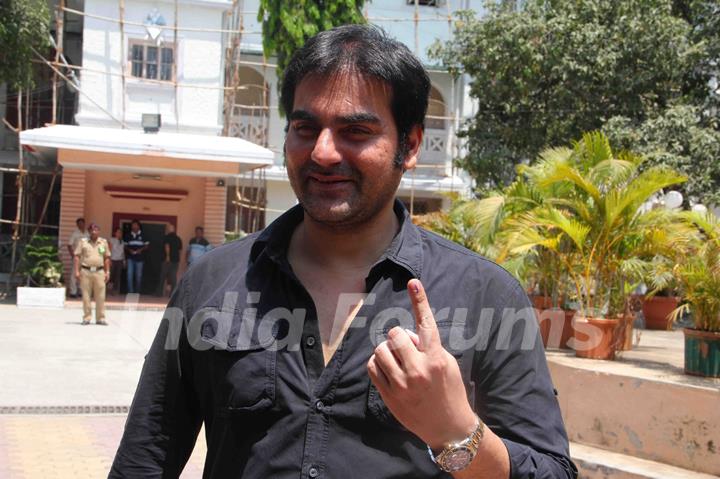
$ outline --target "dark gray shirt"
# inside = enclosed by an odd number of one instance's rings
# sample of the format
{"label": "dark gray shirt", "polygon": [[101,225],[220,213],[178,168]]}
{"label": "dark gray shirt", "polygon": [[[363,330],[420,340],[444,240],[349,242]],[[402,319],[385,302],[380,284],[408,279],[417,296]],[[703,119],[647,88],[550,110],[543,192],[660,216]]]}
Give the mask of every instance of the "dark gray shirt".
{"label": "dark gray shirt", "polygon": [[403,207],[396,201],[395,210],[401,222],[400,231],[366,279],[367,298],[329,363],[325,367],[314,303],[291,269],[286,254],[291,233],[304,216],[300,206],[293,208],[260,233],[219,247],[205,255],[186,273],[172,299],[146,360],[110,478],[157,478],[178,477],[193,448],[200,427],[204,423],[207,445],[204,478],[446,478],[429,457],[426,446],[395,419],[368,378],[366,366],[375,346],[395,324],[415,328],[405,283],[414,276],[422,281],[435,314],[443,344],[459,362],[470,403],[489,428],[501,437],[509,451],[512,478],[571,478],[578,474],[568,454],[568,442],[529,300],[518,282],[499,266],[459,246],[413,225]]}

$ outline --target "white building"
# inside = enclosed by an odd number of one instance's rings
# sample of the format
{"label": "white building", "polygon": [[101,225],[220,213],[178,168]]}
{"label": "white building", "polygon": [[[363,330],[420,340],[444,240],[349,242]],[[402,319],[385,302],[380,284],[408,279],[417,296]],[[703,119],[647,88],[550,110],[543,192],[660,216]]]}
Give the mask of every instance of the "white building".
{"label": "white building", "polygon": [[[420,213],[437,210],[448,201],[443,193],[452,192],[467,193],[470,187],[469,178],[453,168],[452,159],[458,156],[458,145],[455,133],[462,120],[472,114],[472,105],[468,98],[465,78],[453,79],[448,73],[432,63],[425,52],[435,40],[445,41],[452,35],[452,25],[447,19],[460,7],[481,9],[481,1],[466,1],[449,6],[447,1],[419,1],[416,7],[414,0],[374,0],[367,3],[364,11],[370,22],[379,25],[396,38],[404,43],[422,59],[430,73],[432,88],[424,141],[419,166],[404,176],[398,195],[408,205],[413,197],[413,213]],[[261,25],[257,19],[259,0],[245,0],[240,8],[245,12],[241,23],[247,32],[240,35],[240,49],[235,58],[240,60],[238,72],[239,84],[244,88],[238,92],[229,111],[228,134],[263,144],[275,152],[275,164],[265,172],[267,198],[266,221],[270,221],[295,203],[295,197],[289,186],[281,152],[284,134],[285,120],[278,113],[278,87],[274,67],[263,63]],[[417,12],[418,22],[413,21]]]}
{"label": "white building", "polygon": [[[296,202],[283,166],[282,149],[285,121],[278,113],[278,87],[272,58],[263,60],[261,26],[257,20],[258,0],[237,1],[235,14],[241,16],[242,34],[235,37],[231,0],[85,0],[73,8],[82,10],[82,56],[69,59],[79,79],[78,110],[74,121],[84,131],[70,136],[80,139],[84,134],[98,137],[94,141],[79,141],[76,153],[72,145],[56,143],[57,132],[27,132],[24,143],[39,155],[54,156],[64,166],[60,238],[68,236],[76,216],[87,215],[107,231],[134,214],[150,221],[168,222],[168,218],[189,215],[192,219],[178,229],[185,236],[194,223],[210,223],[214,242],[221,241],[223,231],[258,230]],[[448,1],[374,0],[363,9],[370,22],[380,25],[418,54],[430,71],[432,90],[424,143],[418,168],[404,176],[398,196],[417,213],[436,210],[448,201],[442,193],[469,191],[469,179],[452,167],[452,159],[459,155],[455,133],[463,118],[472,113],[464,78],[454,79],[427,58],[426,50],[436,39],[447,40],[451,34],[450,16],[458,8],[480,8],[480,0],[449,6]],[[247,147],[248,157],[232,164],[222,161],[205,170],[191,161],[190,142],[168,140],[148,142],[156,146],[177,144],[180,151],[148,151],[131,147],[134,156],[118,156],[118,148],[142,137],[127,134],[127,130],[141,131],[142,114],[161,115],[160,135],[202,135],[208,139],[195,138],[199,147],[216,143],[212,139],[222,134],[251,142],[272,151],[272,164],[261,172],[251,170],[261,164],[259,151]],[[188,208],[170,208],[170,203],[159,201],[156,196],[175,197],[178,190],[185,193],[178,205],[188,204]],[[105,185],[83,196],[71,191],[99,184]],[[239,87],[235,93],[225,94],[230,86]],[[97,128],[103,128],[108,134],[99,134]],[[233,151],[244,151],[239,143]]]}

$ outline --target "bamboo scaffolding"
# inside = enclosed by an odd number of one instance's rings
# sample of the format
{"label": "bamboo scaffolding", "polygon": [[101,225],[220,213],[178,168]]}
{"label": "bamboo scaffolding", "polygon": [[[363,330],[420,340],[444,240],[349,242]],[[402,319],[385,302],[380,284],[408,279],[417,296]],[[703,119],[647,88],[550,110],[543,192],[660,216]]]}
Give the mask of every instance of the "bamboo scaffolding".
{"label": "bamboo scaffolding", "polygon": [[[131,77],[127,69],[129,59],[125,43],[127,27],[146,27],[145,23],[125,19],[125,0],[119,0],[117,18],[94,14],[67,7],[64,0],[60,0],[55,15],[56,29],[55,38],[50,38],[56,49],[54,59],[50,61],[34,51],[39,61],[53,70],[52,81],[52,124],[57,123],[59,100],[58,88],[61,81],[83,96],[102,112],[123,128],[129,128],[125,121],[127,80]],[[180,89],[189,88],[223,91],[224,113],[223,134],[228,135],[229,121],[233,107],[261,113],[264,136],[262,143],[273,152],[281,154],[282,150],[279,146],[267,144],[270,127],[270,111],[278,110],[278,105],[270,104],[268,84],[260,85],[263,91],[262,105],[249,105],[236,103],[238,91],[259,86],[243,84],[240,75],[240,66],[260,67],[262,78],[267,79],[269,70],[277,67],[262,54],[262,62],[243,58],[242,35],[262,34],[261,30],[245,29],[244,15],[258,13],[243,10],[243,1],[234,0],[222,28],[199,28],[180,25],[178,0],[174,0],[174,17],[172,25],[163,25],[162,29],[173,32],[174,55],[172,81],[167,81],[143,78],[141,82],[168,85],[174,89],[174,110],[177,130],[180,124],[178,98]],[[121,73],[69,64],[63,53],[64,16],[68,13],[119,25],[121,43]],[[223,86],[190,84],[178,81],[178,32],[220,33],[228,36],[226,53],[225,78],[231,80]],[[231,203],[237,205],[235,226],[239,229],[244,209],[251,212],[249,222],[252,228],[259,226],[260,217],[257,212],[282,212],[267,207],[267,189],[265,169],[256,173],[233,175],[236,197]],[[75,75],[75,71],[107,76],[120,77],[122,82],[122,107],[121,118],[116,117],[83,91]],[[446,14],[421,15],[418,0],[414,0],[414,9],[412,17],[396,17],[370,16],[366,7],[364,17],[370,22],[384,22],[391,23],[414,22],[414,51],[419,54],[420,44],[419,24],[430,22],[446,22],[451,36],[455,16],[448,0],[446,4]],[[446,120],[450,122],[449,144],[450,156],[456,157],[460,149],[456,136],[460,123],[458,104],[458,79],[453,79],[450,85],[450,101],[443,102],[447,109],[444,115],[426,115],[427,119]],[[454,182],[455,167],[433,163],[417,165],[410,173],[411,214],[413,214],[416,184],[415,171],[441,170],[444,177],[450,176]],[[28,200],[24,193],[18,195],[18,210],[14,221],[0,220],[15,225],[13,237],[19,237],[20,224],[37,227],[40,223],[29,223],[22,221],[27,208],[23,207]],[[19,169],[0,168],[4,172],[16,172],[24,180],[25,172],[21,150],[19,156]],[[17,95],[19,128],[13,128],[6,122],[7,126],[18,132],[22,129],[22,93]],[[25,91],[25,126],[29,120],[30,97],[38,92]],[[428,69],[428,73],[448,73],[440,69]],[[38,174],[58,174],[39,171]],[[66,68],[67,75],[60,70]]]}
{"label": "bamboo scaffolding", "polygon": [[127,58],[125,50],[125,36],[124,27],[125,5],[125,0],[119,0],[119,17],[120,43],[120,50],[121,80],[122,84],[121,105],[121,119],[123,123],[125,123],[126,117],[126,78]]}

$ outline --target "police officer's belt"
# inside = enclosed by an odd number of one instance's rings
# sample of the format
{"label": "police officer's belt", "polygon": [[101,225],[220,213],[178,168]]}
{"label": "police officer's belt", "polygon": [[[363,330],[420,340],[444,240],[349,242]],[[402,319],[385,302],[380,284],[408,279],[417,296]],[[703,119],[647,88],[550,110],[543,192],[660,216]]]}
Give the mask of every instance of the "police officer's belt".
{"label": "police officer's belt", "polygon": [[88,270],[93,273],[103,269],[103,267],[92,267],[84,265],[81,265],[82,268]]}

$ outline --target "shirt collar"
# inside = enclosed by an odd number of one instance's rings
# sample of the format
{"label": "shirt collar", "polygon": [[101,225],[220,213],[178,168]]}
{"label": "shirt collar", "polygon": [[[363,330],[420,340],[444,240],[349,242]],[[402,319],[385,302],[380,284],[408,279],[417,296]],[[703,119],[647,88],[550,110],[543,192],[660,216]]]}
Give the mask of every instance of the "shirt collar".
{"label": "shirt collar", "polygon": [[[413,224],[408,211],[400,201],[396,199],[393,206],[394,211],[398,218],[400,225],[399,230],[389,246],[374,267],[389,261],[403,268],[415,277],[420,279],[422,271],[422,240],[419,228]],[[280,265],[285,259],[290,239],[294,230],[304,217],[304,209],[298,204],[281,215],[259,234],[252,247],[250,258],[254,263],[263,253]]]}

